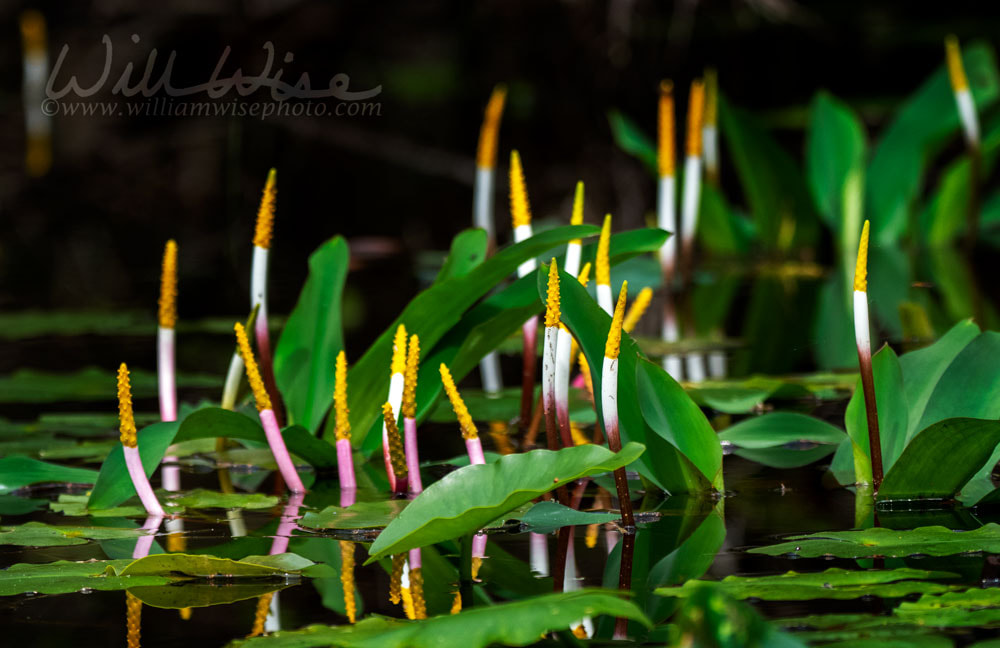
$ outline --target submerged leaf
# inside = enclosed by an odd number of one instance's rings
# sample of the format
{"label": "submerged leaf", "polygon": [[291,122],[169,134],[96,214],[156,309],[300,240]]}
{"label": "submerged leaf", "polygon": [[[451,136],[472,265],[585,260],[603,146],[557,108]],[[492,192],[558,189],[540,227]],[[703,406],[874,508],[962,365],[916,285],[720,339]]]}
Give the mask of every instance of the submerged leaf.
{"label": "submerged leaf", "polygon": [[396,518],[410,502],[406,500],[382,500],[373,502],[365,501],[357,502],[349,507],[329,506],[318,512],[309,512],[298,521],[300,525],[307,528],[320,529],[361,529],[385,527]]}
{"label": "submerged leaf", "polygon": [[631,463],[645,450],[641,444],[630,443],[616,454],[601,446],[585,445],[556,451],[540,450],[504,456],[494,463],[468,466],[453,472],[430,486],[407,506],[382,532],[369,549],[369,563],[385,556],[459,537],[476,531],[503,514],[552,490],[582,477],[608,472]]}

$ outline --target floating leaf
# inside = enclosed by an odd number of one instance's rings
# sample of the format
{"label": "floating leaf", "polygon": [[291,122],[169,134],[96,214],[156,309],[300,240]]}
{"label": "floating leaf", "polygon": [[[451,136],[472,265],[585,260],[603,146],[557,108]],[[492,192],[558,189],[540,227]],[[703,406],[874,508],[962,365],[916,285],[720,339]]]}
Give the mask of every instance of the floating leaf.
{"label": "floating leaf", "polygon": [[262,493],[224,493],[202,489],[193,489],[178,497],[168,497],[165,502],[172,505],[192,509],[221,508],[228,509],[238,508],[247,509],[267,509],[276,506],[280,498]]}
{"label": "floating leaf", "polygon": [[805,441],[822,444],[838,444],[846,438],[844,431],[819,419],[801,414],[789,412],[777,412],[750,418],[728,428],[719,434],[720,440],[729,442],[741,448],[756,449],[779,447],[786,444]]}
{"label": "floating leaf", "polygon": [[364,501],[358,502],[349,507],[329,506],[318,512],[312,512],[308,513],[300,519],[299,523],[302,527],[317,529],[364,529],[385,527],[397,517],[410,502],[406,500],[382,500],[380,501]]}
{"label": "floating leaf", "polygon": [[96,481],[98,474],[95,470],[63,466],[21,456],[9,456],[0,459],[0,494],[7,493],[32,484],[50,482],[56,482],[84,484],[92,484]]}
{"label": "floating leaf", "polygon": [[385,556],[459,537],[474,532],[503,514],[552,490],[579,478],[612,471],[637,459],[644,449],[640,444],[630,443],[616,454],[601,446],[585,445],[556,451],[540,450],[504,456],[494,463],[468,466],[453,472],[431,485],[415,499],[381,533],[370,548],[368,563]]}
{"label": "floating leaf", "polygon": [[33,547],[52,546],[63,546],[85,544],[91,540],[136,539],[143,533],[139,529],[86,527],[72,526],[55,526],[35,521],[31,521],[17,527],[0,526],[0,545],[13,545]]}
{"label": "floating leaf", "polygon": [[792,554],[807,558],[811,558],[830,555],[843,558],[892,557],[903,557],[915,554],[924,554],[934,556],[947,556],[971,552],[1000,553],[1000,525],[989,523],[973,531],[955,531],[939,526],[920,527],[912,530],[896,530],[880,527],[856,531],[838,531],[792,536],[785,542],[775,545],[753,548],[748,552],[774,556]]}
{"label": "floating leaf", "polygon": [[16,564],[0,571],[0,597],[27,593],[54,594],[77,592],[85,589],[106,591],[119,590],[141,585],[152,586],[167,584],[175,580],[163,574],[123,577],[118,573],[132,561],[126,560],[80,562],[60,561],[44,564]]}
{"label": "floating leaf", "polygon": [[611,513],[578,511],[553,501],[542,501],[534,505],[526,512],[517,518],[523,527],[521,531],[529,531],[541,534],[551,533],[565,526],[579,526],[610,522],[622,519],[619,514]]}
{"label": "floating leaf", "polygon": [[315,563],[294,554],[280,554],[269,556],[253,556],[240,560],[234,560],[206,555],[192,555],[181,553],[165,553],[151,555],[132,561],[118,573],[122,576],[135,576],[165,574],[182,574],[193,578],[208,579],[223,579],[284,577],[288,574],[296,574]]}
{"label": "floating leaf", "polygon": [[409,622],[381,617],[370,617],[352,625],[336,626],[310,626],[301,630],[278,632],[270,636],[230,642],[229,648],[265,646],[302,648],[336,645],[344,648],[363,647],[394,648],[484,648],[491,645],[524,646],[536,643],[542,635],[552,630],[565,629],[581,618],[602,615],[628,618],[649,626],[649,622],[638,608],[615,593],[598,590],[581,590],[542,596],[485,607],[475,607],[454,615],[442,615],[418,622]]}
{"label": "floating leaf", "polygon": [[344,345],[341,318],[343,291],[348,270],[349,254],[347,243],[339,235],[324,243],[308,257],[309,274],[275,348],[274,357],[275,379],[284,398],[290,423],[300,424],[315,434],[327,409],[334,388],[335,358]]}
{"label": "floating leaf", "polygon": [[[925,579],[954,578],[955,574],[907,568],[888,570],[859,571],[832,568],[818,573],[799,573],[791,571],[779,575],[747,577],[731,575],[716,583],[729,595],[737,599],[755,598],[770,601],[794,601],[820,599],[852,599],[867,596],[878,596],[884,598],[895,598],[917,593],[938,593],[952,590],[955,586],[931,582]],[[654,591],[660,596],[677,597],[688,597],[703,581],[692,580],[679,587],[660,588]]]}

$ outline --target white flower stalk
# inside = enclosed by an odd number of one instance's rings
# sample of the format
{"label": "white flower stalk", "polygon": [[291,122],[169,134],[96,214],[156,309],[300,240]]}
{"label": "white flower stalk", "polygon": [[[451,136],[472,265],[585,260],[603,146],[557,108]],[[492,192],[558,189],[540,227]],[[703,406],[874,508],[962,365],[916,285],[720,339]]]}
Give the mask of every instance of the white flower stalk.
{"label": "white flower stalk", "polygon": [[[258,311],[254,329],[260,360],[260,370],[269,396],[274,406],[275,415],[283,415],[283,408],[274,377],[268,322],[268,302],[267,283],[269,254],[273,233],[276,198],[276,170],[272,168],[269,172],[260,203],[255,230],[251,279],[251,307],[257,307]],[[284,423],[283,418],[279,419],[279,425]]]}
{"label": "white flower stalk", "polygon": [[699,80],[694,80],[691,85],[688,106],[686,152],[684,174],[684,183],[682,200],[681,247],[684,268],[689,271],[693,260],[694,242],[697,226],[701,189],[702,157],[702,124],[704,101],[704,84]]}
{"label": "white flower stalk", "polygon": [[148,515],[162,518],[165,514],[152,489],[142,463],[137,445],[137,432],[134,419],[129,374],[126,364],[122,363],[119,368],[117,376],[117,388],[119,407],[120,435],[126,466],[134,487]]}
{"label": "white flower stalk", "polygon": [[708,353],[708,367],[709,377],[713,379],[725,379],[728,373],[728,359],[725,351],[719,350],[713,350]]}
{"label": "white flower stalk", "polygon": [[958,39],[954,35],[950,35],[945,39],[946,59],[949,77],[967,144],[970,149],[978,149],[980,145],[980,130],[978,117],[962,60],[960,47]]}
{"label": "white flower stalk", "polygon": [[[175,241],[171,239],[166,242],[161,269],[161,285],[158,309],[157,351],[158,388],[160,416],[162,421],[175,421],[177,416],[177,403],[175,369],[175,331],[177,315],[176,307],[177,291],[177,246]],[[175,492],[181,488],[179,467],[173,464],[177,459],[168,448],[167,455],[163,459],[164,464],[161,475],[162,483],[165,490]]]}
{"label": "white flower stalk", "polygon": [[659,249],[659,260],[664,281],[669,285],[675,269],[678,243],[678,228],[676,208],[675,138],[673,86],[671,81],[665,80],[661,82],[658,106],[658,143],[657,158],[658,168],[657,223],[658,227],[672,233]]}
{"label": "white flower stalk", "polygon": [[529,558],[530,570],[542,578],[550,576],[548,549],[547,543],[548,537],[546,534],[533,533],[530,533]]}
{"label": "white flower stalk", "polygon": [[702,129],[703,149],[703,155],[706,177],[711,184],[718,185],[719,179],[719,148],[717,124],[718,104],[718,78],[716,68],[707,68],[704,75],[705,87],[705,99],[704,116]]}
{"label": "white flower stalk", "polygon": [[294,531],[298,528],[297,521],[300,516],[300,509],[303,503],[304,493],[300,492],[294,492],[289,496],[289,500],[284,508],[280,518],[278,528],[272,541],[272,545],[269,551],[269,555],[277,555],[287,552],[290,539]]}
{"label": "white flower stalk", "polygon": [[[514,149],[511,153],[509,174],[510,194],[510,206],[515,243],[524,241],[532,236],[531,213],[523,170],[518,152]],[[531,420],[536,367],[538,318],[534,315],[522,325],[523,342],[522,385],[520,416],[520,426],[527,427]],[[537,266],[536,260],[532,258],[520,264],[517,270],[518,278],[522,278],[534,272]]]}
{"label": "white flower stalk", "polygon": [[[882,481],[883,473],[879,428],[872,367],[870,333],[869,309],[867,291],[867,261],[869,241],[869,221],[866,220],[863,226],[859,247],[854,284],[854,319],[857,350],[866,410],[870,451],[870,472],[874,489],[876,494]],[[864,481],[863,476],[868,472],[864,466],[859,466],[856,459],[856,474],[860,483]]]}
{"label": "white flower stalk", "polygon": [[227,371],[221,402],[221,408],[232,411],[235,410],[240,381],[244,371],[244,366],[242,358],[237,348],[232,355]]}
{"label": "white flower stalk", "polygon": [[[443,362],[439,367],[443,385],[460,425],[462,435],[466,444],[470,465],[478,465],[485,464],[485,459],[478,431],[449,370]],[[472,550],[472,578],[476,578],[484,557],[487,543],[487,536],[481,532],[473,537]]]}
{"label": "white flower stalk", "polygon": [[[405,381],[407,332],[404,325],[399,324],[394,336],[390,370],[390,382],[387,401],[390,406],[392,417],[394,421],[398,419],[404,391]],[[382,428],[383,456],[390,487],[393,492],[405,492],[405,488],[401,491],[396,477],[390,451],[389,427],[384,419]]]}
{"label": "white flower stalk", "polygon": [[[627,291],[627,281],[623,283],[617,302],[607,340],[602,370],[601,396],[604,433],[610,449],[614,452],[619,452],[622,447],[619,431],[618,400],[618,364]],[[615,483],[622,513],[624,526],[628,529],[635,527],[625,469],[625,467],[614,470]]]}
{"label": "white flower stalk", "polygon": [[351,443],[351,429],[349,419],[349,410],[347,404],[347,364],[345,351],[341,350],[336,359],[334,399],[335,431],[339,481],[342,493],[350,491],[352,494],[356,489],[356,482]]}
{"label": "white flower stalk", "polygon": [[[676,343],[679,339],[679,330],[677,321],[676,308],[673,292],[670,287],[666,286],[664,292],[664,301],[661,338],[665,343]],[[682,380],[683,367],[681,357],[675,353],[666,353],[662,359],[663,369],[676,381]]]}
{"label": "white flower stalk", "polygon": [[506,97],[506,87],[501,84],[494,88],[486,108],[480,131],[476,157],[476,174],[474,188],[474,211],[473,218],[475,227],[484,229],[488,237],[488,246],[491,251],[495,246],[495,227],[493,217],[493,188],[498,146],[498,135]]}
{"label": "white flower stalk", "polygon": [[406,494],[408,487],[408,471],[406,463],[403,441],[392,411],[391,403],[385,402],[382,407],[383,418],[387,431],[388,442],[393,480],[393,492],[399,495]]}
{"label": "white flower stalk", "polygon": [[[475,227],[485,229],[488,239],[488,254],[496,247],[495,227],[493,213],[493,191],[497,153],[498,134],[506,96],[506,87],[498,84],[494,89],[486,108],[480,132],[476,160],[477,164],[473,200],[473,218]],[[498,352],[490,351],[480,362],[480,372],[484,390],[487,396],[498,397],[503,388]]]}
{"label": "white flower stalk", "polygon": [[701,353],[697,352],[689,352],[685,357],[685,366],[687,374],[687,381],[694,383],[703,382],[707,376],[705,360],[705,356]]}
{"label": "white flower stalk", "polygon": [[562,330],[560,326],[560,309],[559,272],[556,260],[553,258],[549,268],[543,349],[542,401],[546,427],[547,445],[550,450],[556,450],[561,447],[574,447],[568,418],[568,394],[569,376],[568,369],[571,346],[571,339],[567,330],[563,353],[564,358],[560,359],[559,346]]}
{"label": "white flower stalk", "polygon": [[22,85],[26,140],[25,167],[28,177],[39,177],[45,175],[51,167],[52,159],[51,132],[51,117],[45,114],[41,108],[46,98],[45,89],[49,74],[49,62],[47,52],[47,32],[45,18],[39,11],[27,10],[20,14],[20,27],[22,39],[23,65]]}
{"label": "white flower stalk", "polygon": [[[566,254],[564,264],[564,270],[572,276],[576,276],[580,270],[582,247],[582,243],[581,239],[573,239],[567,245]],[[583,224],[584,212],[584,182],[578,181],[575,190],[571,216],[570,225],[579,225]]]}
{"label": "white flower stalk", "polygon": [[611,215],[607,214],[604,220],[597,247],[595,262],[595,275],[596,293],[598,304],[609,316],[613,313],[613,300],[611,288],[609,251],[610,247]]}
{"label": "white flower stalk", "polygon": [[237,342],[242,354],[248,380],[252,390],[261,423],[264,429],[267,441],[278,466],[281,475],[290,491],[294,493],[306,492],[282,437],[281,431],[254,357],[243,325],[237,322],[234,326]]}
{"label": "white flower stalk", "polygon": [[404,423],[404,446],[409,482],[409,493],[416,495],[422,492],[422,486],[418,448],[416,412],[416,393],[420,354],[419,337],[415,334],[410,337],[407,353],[406,367],[404,375],[404,389],[401,410]]}

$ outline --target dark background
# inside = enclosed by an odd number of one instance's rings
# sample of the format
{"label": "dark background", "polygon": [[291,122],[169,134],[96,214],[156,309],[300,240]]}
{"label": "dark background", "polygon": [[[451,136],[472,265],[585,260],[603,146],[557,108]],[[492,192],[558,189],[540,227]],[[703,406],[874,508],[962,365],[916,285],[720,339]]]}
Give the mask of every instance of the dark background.
{"label": "dark background", "polygon": [[[306,257],[322,240],[339,233],[350,238],[354,259],[349,284],[356,295],[357,345],[369,342],[420,287],[413,261],[420,250],[445,250],[452,236],[470,223],[474,152],[483,108],[494,83],[506,82],[510,91],[501,129],[496,211],[500,242],[509,240],[505,171],[510,148],[521,149],[536,218],[568,218],[573,182],[587,181],[587,220],[595,223],[606,210],[615,214],[617,227],[638,227],[655,204],[654,182],[637,160],[616,149],[608,127],[607,110],[617,107],[653,133],[658,80],[673,77],[683,107],[689,81],[710,64],[718,67],[721,88],[732,103],[754,110],[799,160],[807,105],[816,89],[827,88],[861,112],[871,137],[876,136],[890,110],[943,61],[943,36],[954,31],[964,42],[998,33],[995,3],[861,3],[760,0],[654,2],[649,0],[534,2],[249,2],[201,1],[148,3],[108,0],[100,2],[6,4],[0,11],[7,34],[0,47],[0,309],[140,309],[155,314],[160,255],[166,238],[176,238],[180,247],[180,318],[242,315],[247,311],[251,237],[259,195],[269,166],[279,169],[278,213],[271,268],[271,310],[282,314],[292,307],[306,272]],[[55,117],[54,164],[49,174],[36,180],[25,176],[19,13],[26,8],[40,9],[48,21],[50,64],[65,43],[70,47],[59,86],[73,73],[87,86],[98,77],[104,63],[103,33],[116,45],[110,82],[91,100],[114,100],[109,89],[128,61],[141,71],[152,47],[158,49],[157,72],[171,50],[177,50],[173,82],[185,86],[206,81],[227,44],[232,49],[222,77],[241,66],[251,75],[263,66],[263,43],[272,41],[287,80],[307,71],[316,87],[340,71],[349,75],[353,92],[380,86],[381,116],[346,118],[241,118]],[[740,192],[729,173],[723,141],[723,185],[736,203]],[[265,89],[245,100],[271,101]],[[286,51],[295,52],[291,65],[280,61]]]}

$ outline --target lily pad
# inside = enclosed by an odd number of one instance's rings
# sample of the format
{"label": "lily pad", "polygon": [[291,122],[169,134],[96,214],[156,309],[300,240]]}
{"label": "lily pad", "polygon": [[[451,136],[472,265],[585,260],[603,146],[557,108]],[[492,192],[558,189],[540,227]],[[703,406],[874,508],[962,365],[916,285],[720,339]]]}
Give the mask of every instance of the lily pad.
{"label": "lily pad", "polygon": [[[867,596],[878,596],[884,598],[895,598],[917,593],[939,593],[953,590],[955,586],[932,582],[925,579],[954,578],[955,574],[907,568],[861,571],[832,568],[818,573],[799,573],[791,571],[778,575],[749,577],[730,575],[717,583],[727,594],[737,599],[754,598],[771,601],[795,601],[819,599],[851,599]],[[658,588],[653,592],[658,595],[683,598],[689,596],[699,585],[700,581],[691,580],[679,587]]]}
{"label": "lily pad", "polygon": [[259,598],[261,596],[285,589],[290,585],[272,583],[230,583],[218,584],[199,581],[188,581],[158,586],[129,586],[128,591],[149,606],[166,609],[180,609],[223,605],[240,601]]}
{"label": "lily pad", "polygon": [[62,526],[53,526],[41,522],[33,521],[17,526],[0,526],[0,545],[12,545],[33,547],[52,546],[64,546],[85,544],[91,540],[135,539],[141,535],[141,529]]}
{"label": "lily pad", "polygon": [[592,445],[584,445],[557,451],[539,450],[505,456],[491,464],[468,466],[451,473],[429,487],[413,501],[378,537],[369,549],[370,556],[366,564],[385,556],[459,537],[474,532],[503,514],[545,493],[579,478],[611,471],[629,464],[640,456],[645,448],[641,444],[629,443],[617,454],[603,447]]}
{"label": "lily pad", "polygon": [[551,533],[565,526],[581,526],[611,522],[622,518],[620,514],[603,512],[590,512],[578,511],[553,501],[543,501],[534,505],[526,512],[517,518],[522,526],[522,531],[529,531],[541,534]]}
{"label": "lily pad", "polygon": [[920,527],[912,530],[896,530],[880,527],[856,531],[839,531],[793,536],[788,541],[775,545],[753,548],[748,552],[775,556],[790,554],[810,558],[830,555],[842,558],[893,557],[903,557],[915,554],[924,554],[934,556],[946,556],[973,552],[1000,553],[1000,524],[989,523],[973,531],[954,531],[941,526]]}
{"label": "lily pad", "polygon": [[356,529],[379,528],[384,527],[391,523],[410,502],[406,500],[383,500],[381,501],[366,501],[358,502],[349,507],[329,506],[318,512],[305,514],[299,521],[299,525],[306,528],[321,529]]}
{"label": "lily pad", "polygon": [[345,648],[365,647],[392,648],[484,648],[491,645],[524,646],[536,643],[543,634],[556,629],[565,629],[582,618],[603,615],[629,618],[650,627],[650,622],[634,604],[621,598],[618,594],[600,590],[580,590],[573,592],[551,594],[493,606],[473,608],[454,615],[447,614],[414,623],[376,616],[370,617],[352,625],[336,626],[313,625],[298,631],[277,632],[273,635],[231,642],[227,648],[282,647],[304,648],[335,645]]}
{"label": "lily pad", "polygon": [[17,564],[0,571],[0,596],[9,596],[27,593],[56,594],[75,592],[86,589],[107,591],[122,590],[136,586],[154,586],[167,584],[175,580],[164,574],[152,574],[132,576],[122,576],[118,573],[132,561],[127,560],[79,562],[60,561],[44,564]]}

